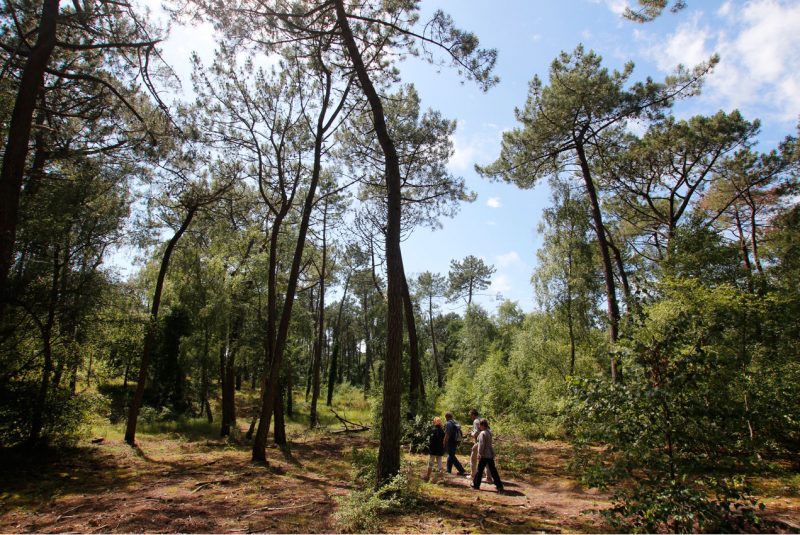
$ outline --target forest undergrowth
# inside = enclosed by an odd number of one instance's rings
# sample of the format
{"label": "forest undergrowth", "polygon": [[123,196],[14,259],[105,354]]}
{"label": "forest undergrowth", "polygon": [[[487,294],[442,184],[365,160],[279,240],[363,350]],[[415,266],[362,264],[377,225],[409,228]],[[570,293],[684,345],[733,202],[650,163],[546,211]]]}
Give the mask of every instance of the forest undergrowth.
{"label": "forest undergrowth", "polygon": [[[250,463],[250,445],[245,436],[249,419],[240,417],[237,430],[229,438],[219,439],[216,427],[198,419],[143,426],[136,449],[123,443],[123,425],[99,425],[73,448],[51,449],[34,457],[22,450],[4,451],[0,476],[0,531],[10,533],[83,532],[87,533],[318,532],[375,531],[411,533],[446,532],[453,533],[608,532],[612,529],[597,512],[609,506],[608,494],[582,487],[571,470],[572,450],[568,443],[556,440],[529,440],[497,433],[498,464],[507,487],[500,495],[490,484],[477,491],[469,489],[469,481],[452,473],[441,484],[422,481],[428,455],[404,453],[404,485],[413,492],[413,503],[398,501],[398,506],[372,509],[372,517],[353,519],[352,498],[368,491],[356,471],[379,445],[370,431],[345,433],[330,409],[322,410],[321,427],[310,432],[301,400],[295,418],[286,423],[290,446],[282,451],[272,444],[268,468]],[[773,522],[768,531],[795,532],[800,524],[800,476],[788,461],[772,463],[772,471],[752,481],[767,509],[766,518]],[[335,406],[336,412],[358,422],[370,421],[365,407]],[[468,464],[466,452],[459,457]],[[360,509],[356,515],[371,514]]]}

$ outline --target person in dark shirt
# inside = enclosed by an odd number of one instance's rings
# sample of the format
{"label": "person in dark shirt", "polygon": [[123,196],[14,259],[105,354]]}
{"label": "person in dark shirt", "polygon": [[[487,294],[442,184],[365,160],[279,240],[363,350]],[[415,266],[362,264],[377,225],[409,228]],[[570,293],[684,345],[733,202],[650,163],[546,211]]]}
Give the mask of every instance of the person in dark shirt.
{"label": "person in dark shirt", "polygon": [[425,477],[426,482],[430,479],[435,461],[437,465],[437,472],[434,479],[442,480],[443,476],[442,457],[444,453],[444,431],[442,428],[442,422],[440,417],[437,416],[433,418],[433,426],[429,433],[429,451],[430,455],[428,465],[427,473]]}
{"label": "person in dark shirt", "polygon": [[445,426],[445,436],[443,442],[448,454],[447,463],[447,472],[452,474],[452,467],[455,466],[460,476],[465,476],[466,472],[456,456],[456,452],[459,440],[461,434],[458,422],[454,420],[452,412],[447,412],[445,415],[447,422]]}

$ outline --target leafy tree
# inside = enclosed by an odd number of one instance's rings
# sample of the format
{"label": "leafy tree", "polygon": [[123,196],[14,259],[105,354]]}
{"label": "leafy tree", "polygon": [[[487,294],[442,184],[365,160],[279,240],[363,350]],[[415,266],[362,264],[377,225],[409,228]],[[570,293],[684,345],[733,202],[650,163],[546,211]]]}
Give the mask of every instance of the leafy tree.
{"label": "leafy tree", "polygon": [[491,281],[491,277],[495,270],[494,266],[486,265],[484,261],[472,255],[469,255],[462,261],[451,260],[448,276],[448,294],[453,299],[466,298],[468,310],[471,305],[473,294],[489,287]]}
{"label": "leafy tree", "polygon": [[596,306],[601,291],[597,282],[595,257],[591,235],[590,216],[579,193],[574,192],[569,183],[553,179],[551,183],[553,202],[553,207],[545,210],[539,229],[544,238],[544,245],[537,253],[539,263],[532,279],[540,303],[560,321],[566,325],[569,344],[569,360],[568,375],[574,375],[577,346],[586,339],[595,324]]}
{"label": "leafy tree", "polygon": [[[147,124],[146,102],[137,95],[137,87],[143,79],[148,89],[153,89],[149,67],[156,64],[159,58],[155,46],[161,38],[131,6],[110,2],[85,3],[75,2],[61,9],[59,0],[45,0],[41,2],[6,2],[0,12],[4,30],[0,42],[7,72],[17,80],[16,95],[8,124],[0,182],[0,319],[10,297],[7,279],[12,265],[21,198],[33,124],[49,120],[48,116],[63,114],[73,120],[81,118],[100,126],[104,121],[115,122],[115,115],[105,113],[119,107],[112,106],[88,116],[81,116],[81,105],[85,100],[110,99],[125,108],[143,124]],[[93,152],[121,145],[141,132],[122,128],[109,135],[105,144],[90,147]],[[82,97],[70,103],[68,109],[52,106],[50,88],[73,91]],[[156,139],[149,131],[147,138]]]}
{"label": "leafy tree", "polygon": [[669,256],[672,237],[683,216],[691,211],[693,205],[708,187],[716,181],[717,174],[721,171],[727,156],[740,149],[748,147],[759,128],[759,121],[749,123],[737,111],[728,113],[720,112],[711,117],[695,116],[688,120],[678,121],[671,117],[652,125],[641,139],[629,144],[615,163],[611,163],[605,168],[609,179],[608,189],[614,192],[613,201],[617,215],[625,223],[625,233],[636,253],[656,263]]}
{"label": "leafy tree", "polygon": [[672,0],[671,5],[669,0],[637,0],[640,8],[636,9],[626,6],[624,16],[629,19],[640,23],[652,21],[661,15],[664,9],[669,5],[671,13],[675,13],[685,8],[687,4],[685,0]]}
{"label": "leafy tree", "polygon": [[752,468],[758,446],[754,426],[758,420],[753,410],[753,384],[750,378],[760,342],[756,332],[759,314],[753,298],[725,284],[710,289],[693,280],[668,280],[661,285],[663,298],[644,309],[644,321],[633,330],[630,339],[623,343],[627,378],[623,385],[587,379],[575,380],[571,417],[579,447],[600,441],[609,447],[602,455],[583,448],[581,452],[587,482],[601,486],[626,481],[613,487],[615,505],[606,513],[617,525],[649,532],[665,529],[680,532],[728,530],[737,522],[756,522],[757,502],[751,497],[742,476]]}
{"label": "leafy tree", "polygon": [[[592,168],[608,143],[615,143],[626,121],[643,117],[656,117],[677,98],[697,93],[702,77],[718,60],[714,56],[708,64],[697,66],[692,73],[681,70],[661,84],[649,80],[627,86],[634,67],[630,61],[622,71],[609,72],[601,64],[601,57],[579,45],[572,54],[564,52],[550,65],[550,85],[544,86],[538,76],[532,80],[525,107],[515,113],[523,127],[504,133],[500,157],[495,163],[477,169],[485,176],[504,179],[524,188],[533,187],[540,178],[556,175],[569,168],[582,178],[591,211],[605,281],[610,339],[613,345],[618,339],[620,315],[612,258],[597,185]],[[612,358],[611,367],[612,379],[618,380],[617,361]]]}
{"label": "leafy tree", "polygon": [[442,362],[437,350],[435,329],[434,326],[434,299],[443,297],[446,293],[446,281],[445,277],[437,273],[432,273],[427,271],[422,273],[417,277],[416,286],[418,295],[423,299],[427,300],[428,316],[428,321],[434,367],[436,374],[437,384],[440,389],[443,385],[444,373]]}

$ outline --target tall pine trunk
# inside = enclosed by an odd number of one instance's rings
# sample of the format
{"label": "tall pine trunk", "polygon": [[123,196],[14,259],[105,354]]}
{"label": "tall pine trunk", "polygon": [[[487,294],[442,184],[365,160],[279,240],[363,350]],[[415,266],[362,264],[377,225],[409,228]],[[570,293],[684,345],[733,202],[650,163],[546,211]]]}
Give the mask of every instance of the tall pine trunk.
{"label": "tall pine trunk", "polygon": [[56,246],[53,258],[53,270],[47,319],[44,324],[39,323],[42,339],[42,351],[44,360],[39,391],[34,405],[28,442],[29,447],[37,444],[40,440],[43,427],[45,410],[50,383],[50,375],[53,369],[52,348],[52,335],[57,305],[60,268],[59,263],[59,250]]}
{"label": "tall pine trunk", "polygon": [[337,19],[345,43],[361,87],[369,103],[373,117],[373,125],[385,159],[385,176],[387,196],[386,249],[387,283],[387,334],[381,426],[376,484],[379,488],[397,474],[400,468],[400,423],[403,322],[403,269],[401,247],[401,178],[398,154],[387,128],[384,110],[381,100],[373,85],[350,27],[343,0],[335,0]]}
{"label": "tall pine trunk", "polygon": [[59,10],[59,0],[43,0],[36,43],[30,51],[21,76],[15,101],[9,124],[2,165],[0,169],[0,321],[4,315],[5,306],[9,298],[8,276],[13,260],[21,192],[30,139],[33,116],[36,101],[44,82],[44,75],[51,56],[56,44],[56,34]]}
{"label": "tall pine trunk", "polygon": [[410,364],[409,399],[409,419],[413,419],[420,412],[425,396],[420,357],[419,352],[419,345],[412,299],[411,301],[410,290],[404,273],[403,275],[403,300],[405,321],[408,333],[409,341]]}
{"label": "tall pine trunk", "polygon": [[319,274],[319,298],[317,324],[317,338],[314,355],[312,370],[312,395],[310,409],[310,427],[313,428],[317,426],[319,422],[317,407],[320,391],[322,355],[325,338],[325,320],[324,316],[325,304],[325,285],[327,254],[327,245],[326,240],[328,201],[326,200],[324,204],[323,212],[322,245],[322,255],[321,266]]}
{"label": "tall pine trunk", "polygon": [[[615,345],[619,338],[619,327],[620,315],[614,278],[613,268],[599,201],[582,140],[575,139],[576,148],[585,185],[591,205],[591,211],[601,256],[607,299],[607,311],[609,323],[609,335],[611,346]],[[611,377],[613,382],[621,381],[621,375],[616,357],[611,356]]]}
{"label": "tall pine trunk", "polygon": [[[337,376],[341,379],[342,371],[343,366],[337,362],[341,348],[341,321],[344,304],[346,299],[349,286],[350,274],[348,273],[345,283],[343,295],[340,302],[334,334],[334,343],[331,358],[329,373],[327,396],[326,405],[330,407],[332,403],[333,394]],[[337,371],[337,365],[339,368]]]}

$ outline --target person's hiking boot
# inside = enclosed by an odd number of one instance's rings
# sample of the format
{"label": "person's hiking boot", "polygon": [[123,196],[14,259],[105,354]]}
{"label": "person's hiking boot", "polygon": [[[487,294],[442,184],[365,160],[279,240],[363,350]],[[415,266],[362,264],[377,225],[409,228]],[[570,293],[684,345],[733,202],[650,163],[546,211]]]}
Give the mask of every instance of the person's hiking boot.
{"label": "person's hiking boot", "polygon": [[497,491],[498,493],[502,493],[504,490],[504,486],[502,485],[498,487],[497,486]]}

